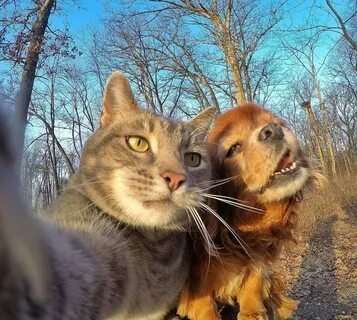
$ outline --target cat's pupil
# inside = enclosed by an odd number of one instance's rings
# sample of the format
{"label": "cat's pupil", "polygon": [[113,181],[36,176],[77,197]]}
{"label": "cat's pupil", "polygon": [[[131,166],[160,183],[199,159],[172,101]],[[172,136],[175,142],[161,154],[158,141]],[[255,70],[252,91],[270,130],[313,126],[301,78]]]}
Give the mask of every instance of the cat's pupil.
{"label": "cat's pupil", "polygon": [[149,143],[143,138],[136,136],[128,136],[130,137],[126,137],[127,144],[130,149],[137,152],[146,152],[149,148]]}
{"label": "cat's pupil", "polygon": [[190,153],[185,154],[185,161],[186,165],[190,166],[191,167],[196,167],[200,165],[201,161],[201,155],[197,153],[192,152]]}

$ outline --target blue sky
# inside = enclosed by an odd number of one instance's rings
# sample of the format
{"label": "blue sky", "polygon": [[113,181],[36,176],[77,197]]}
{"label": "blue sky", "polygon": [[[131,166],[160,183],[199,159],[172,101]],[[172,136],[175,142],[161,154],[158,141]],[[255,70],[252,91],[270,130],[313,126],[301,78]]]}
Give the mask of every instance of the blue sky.
{"label": "blue sky", "polygon": [[[88,30],[95,28],[99,28],[103,27],[102,18],[106,17],[104,7],[108,4],[107,0],[91,1],[82,0],[79,5],[79,8],[74,7],[66,12],[66,20],[71,32],[76,38],[76,39],[80,46],[81,41],[85,39],[88,34]],[[325,0],[288,0],[285,6],[287,16],[281,25],[281,28],[287,27],[292,25],[296,27],[302,25],[303,22],[309,19],[310,23],[319,21],[320,24],[324,24],[335,25],[333,18],[327,14],[321,14],[324,7],[326,8]],[[328,42],[324,42],[324,44],[319,47],[319,52],[322,56],[330,49],[330,45]],[[346,0],[333,1],[337,8],[342,11],[345,10]],[[124,10],[129,7],[125,2],[120,0],[116,2]],[[144,7],[147,1],[138,1],[137,8]],[[322,9],[318,11],[312,11],[311,9],[312,5],[321,7]],[[62,24],[64,20],[59,17],[54,18]],[[330,36],[336,38],[339,34],[332,34],[331,32]],[[56,24],[56,20],[52,22]]]}

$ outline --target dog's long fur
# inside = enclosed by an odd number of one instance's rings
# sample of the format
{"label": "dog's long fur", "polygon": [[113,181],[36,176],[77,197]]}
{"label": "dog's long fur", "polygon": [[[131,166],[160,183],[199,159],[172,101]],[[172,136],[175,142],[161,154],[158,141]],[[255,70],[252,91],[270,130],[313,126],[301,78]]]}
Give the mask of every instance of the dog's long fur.
{"label": "dog's long fur", "polygon": [[[240,309],[238,320],[289,319],[299,303],[287,297],[278,271],[274,270],[274,266],[279,258],[283,244],[294,239],[292,232],[296,223],[299,202],[307,188],[319,181],[319,174],[312,169],[295,136],[285,125],[283,121],[262,107],[252,104],[247,104],[228,111],[219,117],[209,137],[210,149],[216,171],[216,179],[234,177],[233,181],[219,187],[214,193],[231,197],[257,208],[264,210],[263,214],[217,202],[215,206],[218,214],[225,219],[241,239],[240,244],[226,227],[222,226],[211,216],[206,216],[206,225],[210,230],[216,245],[221,248],[219,257],[209,257],[203,250],[197,249],[190,277],[182,293],[178,314],[194,320],[216,320],[221,319],[215,302],[234,304],[238,301]],[[290,167],[290,162],[295,167],[288,172],[274,175],[274,172]]]}

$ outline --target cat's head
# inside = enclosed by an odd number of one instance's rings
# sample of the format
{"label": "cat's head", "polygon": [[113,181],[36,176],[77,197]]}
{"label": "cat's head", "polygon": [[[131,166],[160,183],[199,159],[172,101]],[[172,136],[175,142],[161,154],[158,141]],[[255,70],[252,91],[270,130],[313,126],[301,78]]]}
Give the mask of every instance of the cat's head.
{"label": "cat's head", "polygon": [[188,122],[175,121],[161,117],[139,107],[134,97],[127,79],[120,72],[115,72],[109,79],[105,90],[101,118],[101,127],[89,138],[82,155],[79,176],[85,192],[96,205],[117,219],[131,225],[138,226],[156,227],[162,229],[172,229],[181,227],[187,224],[189,207],[196,207],[201,200],[200,189],[206,187],[211,175],[211,170],[206,148],[206,136],[216,113],[215,108],[208,108]]}

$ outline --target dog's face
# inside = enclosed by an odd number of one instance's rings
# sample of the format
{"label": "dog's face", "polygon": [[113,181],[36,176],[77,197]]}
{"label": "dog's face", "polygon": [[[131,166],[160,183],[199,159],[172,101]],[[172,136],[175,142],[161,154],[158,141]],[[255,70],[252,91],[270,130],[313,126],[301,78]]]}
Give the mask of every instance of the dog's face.
{"label": "dog's face", "polygon": [[230,110],[219,117],[209,137],[209,141],[212,153],[218,173],[221,178],[234,177],[234,191],[243,196],[252,195],[261,203],[265,203],[282,200],[295,195],[304,187],[311,173],[309,164],[295,136],[283,121],[265,109],[253,104],[247,104]]}

